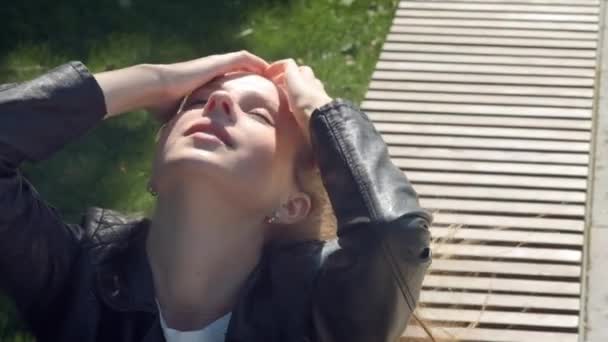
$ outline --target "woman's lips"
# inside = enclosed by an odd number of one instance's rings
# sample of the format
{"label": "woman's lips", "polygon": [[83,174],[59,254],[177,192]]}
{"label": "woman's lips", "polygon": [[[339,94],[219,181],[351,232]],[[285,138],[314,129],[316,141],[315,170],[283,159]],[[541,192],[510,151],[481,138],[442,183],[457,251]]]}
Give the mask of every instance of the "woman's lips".
{"label": "woman's lips", "polygon": [[225,144],[228,147],[232,148],[233,146],[232,140],[230,134],[222,127],[215,125],[211,122],[197,122],[192,125],[184,134],[184,136],[188,136],[192,134],[197,132],[201,132],[211,134],[215,136]]}

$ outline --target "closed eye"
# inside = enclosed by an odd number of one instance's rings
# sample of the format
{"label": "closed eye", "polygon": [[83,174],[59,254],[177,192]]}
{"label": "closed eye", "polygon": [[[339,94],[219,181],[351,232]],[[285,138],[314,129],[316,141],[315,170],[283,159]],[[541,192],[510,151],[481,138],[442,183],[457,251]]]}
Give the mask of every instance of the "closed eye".
{"label": "closed eye", "polygon": [[[269,119],[267,115],[257,111],[253,110],[254,111],[249,111],[249,113],[252,117],[257,118],[254,120],[261,122],[262,122],[271,126],[275,126],[274,125],[273,121]],[[205,106],[206,105],[208,101],[207,99],[200,98],[198,99],[194,99],[190,102],[189,107],[193,107],[199,105]]]}
{"label": "closed eye", "polygon": [[193,107],[201,105],[201,106],[205,106],[207,102],[207,99],[199,98],[190,98],[187,103],[184,107],[183,110],[188,110],[193,108]]}
{"label": "closed eye", "polygon": [[254,111],[250,111],[249,114],[250,114],[254,117],[259,119],[255,119],[259,121],[260,119],[262,120],[267,124],[271,126],[274,126],[274,124],[267,116],[267,115]]}

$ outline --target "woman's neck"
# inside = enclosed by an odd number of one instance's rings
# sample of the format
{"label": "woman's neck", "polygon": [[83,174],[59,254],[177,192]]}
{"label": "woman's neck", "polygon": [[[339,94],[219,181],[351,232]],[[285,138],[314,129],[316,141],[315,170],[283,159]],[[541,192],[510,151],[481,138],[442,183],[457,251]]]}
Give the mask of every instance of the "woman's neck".
{"label": "woman's neck", "polygon": [[263,221],[256,223],[256,216],[235,211],[228,201],[218,196],[216,191],[199,191],[190,187],[175,188],[171,193],[159,195],[152,221],[146,248],[153,275],[156,295],[168,327],[179,330],[189,330],[200,329],[231,311],[247,278],[259,261],[264,242]]}

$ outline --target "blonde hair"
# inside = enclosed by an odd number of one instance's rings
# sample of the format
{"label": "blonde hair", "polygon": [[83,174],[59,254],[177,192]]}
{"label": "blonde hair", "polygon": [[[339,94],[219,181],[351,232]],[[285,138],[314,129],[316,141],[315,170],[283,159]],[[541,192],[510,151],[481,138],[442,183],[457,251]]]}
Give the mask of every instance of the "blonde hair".
{"label": "blonde hair", "polygon": [[316,236],[322,240],[328,240],[337,237],[337,220],[327,192],[323,183],[320,170],[318,164],[312,154],[310,146],[306,146],[297,153],[294,172],[296,183],[302,191],[308,194],[311,200],[311,208],[307,218],[301,224],[306,225],[308,229],[313,230]]}

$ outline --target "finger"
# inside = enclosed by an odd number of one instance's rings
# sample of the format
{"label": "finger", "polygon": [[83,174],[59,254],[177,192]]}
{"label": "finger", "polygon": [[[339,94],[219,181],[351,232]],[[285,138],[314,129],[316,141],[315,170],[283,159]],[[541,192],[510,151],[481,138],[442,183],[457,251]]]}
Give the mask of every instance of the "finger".
{"label": "finger", "polygon": [[253,54],[247,51],[243,50],[243,51],[238,52],[237,60],[240,61],[236,64],[240,64],[242,68],[243,66],[249,70],[259,74],[263,74],[265,70],[270,66],[265,60],[260,57]]}
{"label": "finger", "polygon": [[314,79],[314,73],[312,69],[308,66],[300,66],[299,69],[302,74],[306,77]]}
{"label": "finger", "polygon": [[289,90],[291,91],[295,89],[299,89],[303,88],[303,82],[302,76],[298,67],[295,61],[291,60],[286,62],[285,82]]}
{"label": "finger", "polygon": [[290,59],[282,59],[284,60],[280,60],[276,61],[269,65],[269,66],[264,72],[264,76],[271,79],[277,75],[285,72],[285,68],[286,64]]}
{"label": "finger", "polygon": [[285,101],[285,102],[287,105],[289,112],[293,113],[294,110],[292,105],[292,101],[290,100],[289,93],[286,86],[284,84],[282,85],[277,85],[277,89],[278,89],[280,93],[281,101]]}
{"label": "finger", "polygon": [[324,90],[325,89],[324,85],[319,79],[315,79],[315,83],[317,87]]}
{"label": "finger", "polygon": [[241,67],[236,67],[231,69],[229,72],[225,73],[225,75],[227,75],[233,73],[239,73],[239,72],[243,73],[247,73],[260,74],[259,69],[254,67],[248,66],[239,66]]}
{"label": "finger", "polygon": [[284,86],[285,84],[285,73],[281,73],[270,80],[272,81],[272,82],[280,86]]}
{"label": "finger", "polygon": [[238,67],[231,70],[230,73],[241,72],[252,72],[254,71],[250,68],[246,66],[241,66],[243,67]]}

